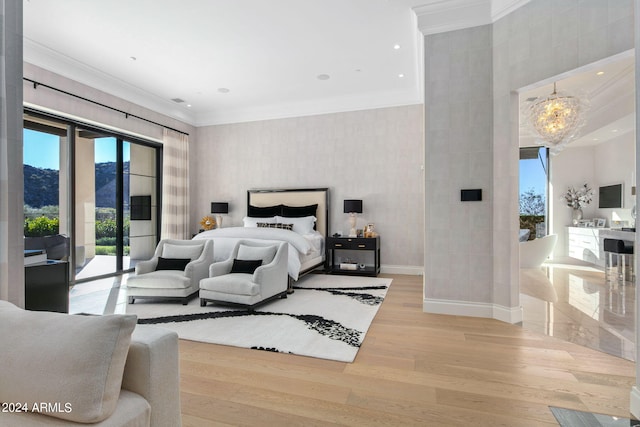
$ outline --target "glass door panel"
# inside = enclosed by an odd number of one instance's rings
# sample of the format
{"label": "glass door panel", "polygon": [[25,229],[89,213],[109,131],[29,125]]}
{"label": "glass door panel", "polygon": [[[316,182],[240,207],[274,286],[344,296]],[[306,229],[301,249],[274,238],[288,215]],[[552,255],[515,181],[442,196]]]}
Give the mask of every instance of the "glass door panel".
{"label": "glass door panel", "polygon": [[520,154],[519,169],[520,173],[519,186],[520,198],[519,202],[520,206],[520,230],[526,229],[530,230],[529,239],[533,239],[548,234],[547,220],[548,212],[548,149],[544,147],[528,147],[520,149]]}

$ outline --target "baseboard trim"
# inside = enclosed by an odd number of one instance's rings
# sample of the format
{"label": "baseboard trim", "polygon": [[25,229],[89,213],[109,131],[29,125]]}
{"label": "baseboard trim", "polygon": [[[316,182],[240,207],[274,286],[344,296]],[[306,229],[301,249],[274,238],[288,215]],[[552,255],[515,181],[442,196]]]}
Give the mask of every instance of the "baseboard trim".
{"label": "baseboard trim", "polygon": [[637,385],[634,385],[631,390],[630,395],[630,412],[635,419],[640,419],[640,390]]}
{"label": "baseboard trim", "polygon": [[506,307],[494,304],[447,300],[423,299],[423,311],[429,313],[473,317],[490,318],[513,324],[522,322],[522,307]]}
{"label": "baseboard trim", "polygon": [[390,274],[396,274],[415,275],[420,276],[424,275],[424,266],[399,265],[389,265],[381,264],[381,273]]}

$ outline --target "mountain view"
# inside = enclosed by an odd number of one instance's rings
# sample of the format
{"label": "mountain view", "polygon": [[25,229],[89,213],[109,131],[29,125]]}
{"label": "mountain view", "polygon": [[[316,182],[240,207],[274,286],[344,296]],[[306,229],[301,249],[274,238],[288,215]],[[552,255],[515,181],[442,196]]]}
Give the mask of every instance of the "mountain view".
{"label": "mountain view", "polygon": [[[59,170],[39,168],[24,164],[23,168],[24,172],[24,204],[34,208],[40,208],[44,206],[57,206],[59,203]],[[115,208],[116,162],[105,162],[95,164],[96,207],[100,207]],[[124,200],[129,201],[129,190],[128,185],[125,185],[124,193]],[[124,165],[125,176],[128,177],[129,169],[129,162],[125,162]]]}

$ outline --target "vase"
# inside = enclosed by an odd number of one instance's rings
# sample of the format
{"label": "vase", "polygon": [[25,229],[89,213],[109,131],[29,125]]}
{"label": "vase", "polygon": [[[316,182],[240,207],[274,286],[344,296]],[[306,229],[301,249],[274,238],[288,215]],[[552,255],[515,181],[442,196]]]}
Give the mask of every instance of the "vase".
{"label": "vase", "polygon": [[579,222],[583,217],[583,213],[581,209],[579,208],[574,208],[572,212],[572,219],[573,225],[577,225]]}

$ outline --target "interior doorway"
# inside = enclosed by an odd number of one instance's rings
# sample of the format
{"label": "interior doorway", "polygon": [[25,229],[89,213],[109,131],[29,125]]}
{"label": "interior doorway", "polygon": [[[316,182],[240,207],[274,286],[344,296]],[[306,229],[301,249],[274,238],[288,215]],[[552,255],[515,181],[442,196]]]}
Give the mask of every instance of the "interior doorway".
{"label": "interior doorway", "polygon": [[[557,243],[551,254],[551,258],[538,269],[520,269],[520,298],[523,309],[523,326],[530,329],[631,360],[635,360],[635,285],[629,282],[624,286],[612,285],[605,281],[604,254],[602,248],[602,234],[611,229],[633,228],[635,224],[634,210],[635,204],[635,59],[632,51],[521,89],[519,96],[521,105],[547,96],[554,91],[554,83],[558,90],[576,96],[584,97],[591,106],[583,117],[584,123],[578,136],[560,150],[549,153],[547,166],[546,233],[557,235]],[[521,113],[519,141],[523,158],[534,157],[534,150],[526,151],[531,147],[541,147],[539,138]],[[576,218],[565,197],[567,193],[585,188],[591,193],[582,209],[582,218]],[[613,207],[600,202],[600,192],[611,185],[623,189],[620,203]],[[521,184],[535,174],[520,162]],[[629,236],[629,240],[635,240],[635,234]]]}

